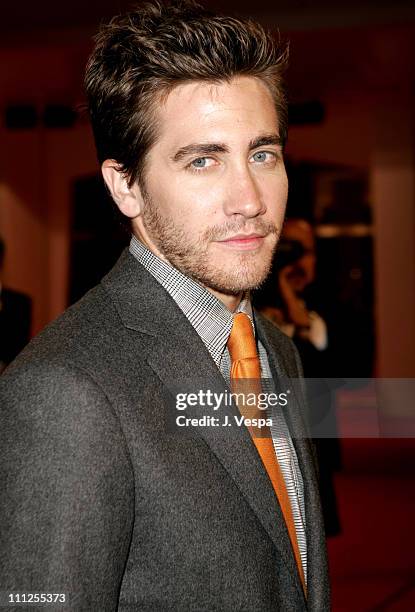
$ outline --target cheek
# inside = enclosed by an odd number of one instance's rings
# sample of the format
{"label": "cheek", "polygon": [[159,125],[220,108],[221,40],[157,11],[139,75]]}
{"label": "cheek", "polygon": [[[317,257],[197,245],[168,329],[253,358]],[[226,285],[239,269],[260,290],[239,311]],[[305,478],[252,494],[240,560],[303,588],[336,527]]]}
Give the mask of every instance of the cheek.
{"label": "cheek", "polygon": [[268,193],[273,195],[273,198],[283,202],[287,197],[288,191],[288,180],[284,165],[281,161],[272,171],[265,172],[261,175],[257,173],[257,180],[259,180],[259,186]]}
{"label": "cheek", "polygon": [[215,215],[220,204],[223,200],[223,186],[220,181],[211,180],[207,181],[205,177],[200,177],[191,175],[187,176],[178,176],[173,174],[166,177],[157,178],[154,174],[148,184],[148,188],[154,202],[160,209],[161,213],[169,215],[183,223],[187,224],[193,220],[203,223],[203,219],[208,219]]}
{"label": "cheek", "polygon": [[203,177],[195,177],[199,180],[187,181],[180,184],[175,192],[175,198],[176,202],[180,201],[180,206],[183,216],[183,222],[195,224],[201,230],[205,227],[220,221],[223,215],[223,204],[226,199],[226,192],[221,182],[212,180],[208,181]]}
{"label": "cheek", "polygon": [[268,208],[276,218],[284,217],[288,194],[288,182],[285,176],[280,176],[265,186],[262,194]]}
{"label": "cheek", "polygon": [[280,172],[278,178],[279,178],[278,185],[278,189],[281,199],[284,203],[285,205],[288,195],[288,178],[286,174],[285,167],[283,167]]}

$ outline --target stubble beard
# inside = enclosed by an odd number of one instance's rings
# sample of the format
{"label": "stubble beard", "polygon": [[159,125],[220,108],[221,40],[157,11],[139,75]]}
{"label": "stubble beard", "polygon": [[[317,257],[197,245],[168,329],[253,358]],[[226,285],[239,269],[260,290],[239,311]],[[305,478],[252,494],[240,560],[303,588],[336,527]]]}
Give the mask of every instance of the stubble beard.
{"label": "stubble beard", "polygon": [[[143,222],[149,235],[152,239],[160,252],[172,265],[184,274],[206,287],[218,292],[229,295],[237,295],[244,291],[260,288],[268,275],[280,232],[275,225],[258,218],[248,221],[230,221],[220,226],[212,226],[192,241],[184,229],[175,223],[169,218],[162,216],[149,195],[145,193],[144,197]],[[209,245],[213,242],[241,233],[258,233],[267,237],[268,248],[262,248],[260,255],[257,251],[238,252],[229,250],[228,260],[232,257],[232,267],[224,262],[223,268],[212,263]],[[219,248],[216,255],[219,257]]]}

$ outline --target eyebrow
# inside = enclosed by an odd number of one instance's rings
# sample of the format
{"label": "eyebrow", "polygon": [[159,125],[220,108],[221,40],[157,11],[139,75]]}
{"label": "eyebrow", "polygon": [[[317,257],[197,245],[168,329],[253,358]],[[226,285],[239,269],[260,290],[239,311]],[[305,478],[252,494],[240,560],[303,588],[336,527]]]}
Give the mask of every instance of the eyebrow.
{"label": "eyebrow", "polygon": [[283,139],[277,134],[266,134],[258,137],[250,141],[249,150],[255,149],[259,147],[273,145],[279,146],[283,147]]}
{"label": "eyebrow", "polygon": [[[229,147],[223,143],[192,143],[180,148],[171,156],[172,162],[179,162],[184,158],[191,155],[197,155],[201,157],[207,155],[214,153],[229,153],[230,151]],[[263,134],[250,141],[248,149],[250,151],[259,147],[271,145],[283,146],[282,138],[277,134]]]}
{"label": "eyebrow", "polygon": [[192,155],[201,155],[199,156],[208,155],[214,153],[229,153],[229,148],[225,144],[219,143],[193,143],[180,148],[175,153],[172,157],[173,162],[179,162],[185,157]]}

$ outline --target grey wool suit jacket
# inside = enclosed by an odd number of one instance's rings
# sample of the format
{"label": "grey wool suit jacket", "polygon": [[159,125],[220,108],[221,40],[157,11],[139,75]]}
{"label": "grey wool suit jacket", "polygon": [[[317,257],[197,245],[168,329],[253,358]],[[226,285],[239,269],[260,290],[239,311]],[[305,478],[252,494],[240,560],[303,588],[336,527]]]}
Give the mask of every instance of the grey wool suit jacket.
{"label": "grey wool suit jacket", "polygon": [[[228,612],[329,611],[329,592],[326,550],[313,454],[309,440],[305,438],[300,413],[293,409],[288,416],[304,481],[308,548],[308,597],[304,597],[283,516],[269,480],[246,428],[224,428],[219,436],[215,428],[194,428],[183,436],[166,427],[169,389],[178,378],[203,380],[206,388],[226,389],[226,383],[201,340],[176,303],[127,250],[102,282],[33,340],[0,378],[1,411],[0,416],[0,591],[68,593],[70,602],[62,609],[77,611],[184,611]],[[292,342],[256,313],[257,332],[268,353],[273,374],[298,377],[300,366]]]}

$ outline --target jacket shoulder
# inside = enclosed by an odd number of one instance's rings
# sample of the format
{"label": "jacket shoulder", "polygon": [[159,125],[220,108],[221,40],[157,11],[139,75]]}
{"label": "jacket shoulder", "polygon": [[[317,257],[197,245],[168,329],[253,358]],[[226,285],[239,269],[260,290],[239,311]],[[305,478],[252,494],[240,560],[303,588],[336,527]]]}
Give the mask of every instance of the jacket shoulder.
{"label": "jacket shoulder", "polygon": [[82,356],[91,355],[100,350],[108,337],[108,331],[117,327],[118,315],[103,286],[97,285],[76,303],[71,306],[49,324],[37,335],[33,338],[17,357],[8,367],[5,372],[12,371],[18,368],[26,369],[30,364],[45,362],[52,366],[66,365],[72,361],[82,363]]}

